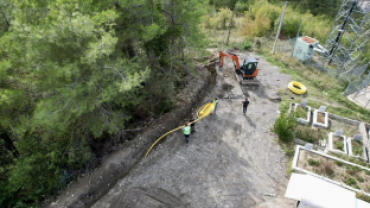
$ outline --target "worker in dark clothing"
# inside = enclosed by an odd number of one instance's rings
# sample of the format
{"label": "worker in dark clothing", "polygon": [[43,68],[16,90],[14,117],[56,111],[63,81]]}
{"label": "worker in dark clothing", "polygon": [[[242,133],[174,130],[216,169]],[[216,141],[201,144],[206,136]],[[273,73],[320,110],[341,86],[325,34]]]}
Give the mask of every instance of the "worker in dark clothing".
{"label": "worker in dark clothing", "polygon": [[242,102],[243,110],[243,114],[246,115],[248,104],[249,106],[249,102],[248,98],[245,98],[245,101]]}
{"label": "worker in dark clothing", "polygon": [[190,125],[191,129],[191,134],[195,133],[196,132],[195,129],[195,123],[191,123],[194,122],[195,120],[193,117],[188,121],[192,124]]}
{"label": "worker in dark clothing", "polygon": [[184,134],[186,143],[190,142],[189,141],[189,137],[191,132],[191,128],[189,124],[191,123],[187,123],[185,127],[183,129]]}

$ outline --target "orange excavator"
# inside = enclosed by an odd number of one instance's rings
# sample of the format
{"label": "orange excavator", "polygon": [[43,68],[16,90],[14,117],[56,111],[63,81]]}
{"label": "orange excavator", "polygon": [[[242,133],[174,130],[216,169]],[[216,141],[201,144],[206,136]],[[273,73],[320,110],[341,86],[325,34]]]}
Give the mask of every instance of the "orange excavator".
{"label": "orange excavator", "polygon": [[[220,51],[219,54],[220,63],[219,66],[222,67],[223,67],[224,56],[229,57],[233,60],[233,61],[236,73],[242,76],[243,80],[254,80],[257,75],[258,75],[259,69],[257,68],[258,62],[255,58],[249,58],[245,59],[242,66],[240,66],[239,60],[237,55],[231,52],[227,53]],[[243,82],[242,84],[246,83],[246,81],[241,81]]]}

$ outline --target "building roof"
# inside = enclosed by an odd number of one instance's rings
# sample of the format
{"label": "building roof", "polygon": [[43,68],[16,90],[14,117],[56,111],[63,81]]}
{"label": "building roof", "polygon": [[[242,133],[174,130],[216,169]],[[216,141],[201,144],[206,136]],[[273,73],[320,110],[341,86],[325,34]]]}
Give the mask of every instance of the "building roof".
{"label": "building roof", "polygon": [[341,187],[313,176],[293,173],[288,184],[287,190],[285,194],[285,197],[301,201],[302,205],[299,207],[316,208],[316,207],[325,208],[370,208],[370,204],[366,202],[356,199],[356,193],[350,190]]}
{"label": "building roof", "polygon": [[309,44],[312,44],[317,42],[319,41],[315,39],[307,36],[304,36],[300,38],[301,40]]}

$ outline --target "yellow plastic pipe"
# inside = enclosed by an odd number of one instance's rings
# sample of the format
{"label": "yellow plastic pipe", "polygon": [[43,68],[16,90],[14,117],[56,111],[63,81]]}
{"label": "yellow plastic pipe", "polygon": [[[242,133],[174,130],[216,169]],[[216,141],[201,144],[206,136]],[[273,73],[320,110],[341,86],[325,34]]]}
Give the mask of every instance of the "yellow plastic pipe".
{"label": "yellow plastic pipe", "polygon": [[[213,103],[208,103],[203,106],[197,111],[197,117],[199,118],[192,122],[190,122],[190,124],[194,123],[208,116],[213,112],[215,108],[215,104]],[[176,131],[181,129],[185,127],[185,125],[178,127],[164,134],[154,142],[148,150],[144,157],[144,158],[147,157],[147,156],[158,142],[163,138],[167,136],[169,134]]]}

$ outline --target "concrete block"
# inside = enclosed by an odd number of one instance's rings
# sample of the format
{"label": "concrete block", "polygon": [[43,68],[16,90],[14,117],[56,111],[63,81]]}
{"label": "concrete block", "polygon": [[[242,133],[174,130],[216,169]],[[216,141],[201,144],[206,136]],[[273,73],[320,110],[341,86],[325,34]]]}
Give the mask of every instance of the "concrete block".
{"label": "concrete block", "polygon": [[337,135],[338,135],[342,136],[343,134],[343,130],[338,130],[334,133]]}
{"label": "concrete block", "polygon": [[309,143],[306,143],[305,146],[305,150],[309,150],[309,151],[313,149],[313,144]]}
{"label": "concrete block", "polygon": [[[353,157],[360,158],[364,160],[365,160],[365,147],[366,146],[362,145],[363,151],[362,155],[354,155],[353,151],[352,150],[352,143],[356,141],[351,141],[356,139],[348,138],[347,137],[348,149],[348,154]],[[360,141],[362,141],[361,139]]]}
{"label": "concrete block", "polygon": [[308,100],[307,102],[307,100],[303,100],[300,105],[303,107],[307,107]]}
{"label": "concrete block", "polygon": [[[325,149],[326,141],[324,138],[323,142],[324,140],[325,142],[322,143],[325,143],[325,145],[321,145],[320,147],[320,145],[312,144],[313,145],[313,149],[319,150],[321,151],[325,151]],[[308,142],[297,138],[296,137],[293,141],[297,144],[304,146],[310,142]]]}
{"label": "concrete block", "polygon": [[[369,149],[370,147],[370,143],[369,139],[368,134],[365,123],[361,122],[359,125],[359,131],[362,136],[363,139],[362,140],[365,147],[365,148]],[[369,159],[365,153],[365,160],[367,161]]]}
{"label": "concrete block", "polygon": [[357,134],[355,135],[354,135],[353,139],[355,140],[362,141],[362,135],[361,134]]}
{"label": "concrete block", "polygon": [[[335,152],[343,154],[348,154],[347,151],[347,144],[346,139],[344,135],[339,135],[335,133],[331,132],[329,134],[329,151],[334,152]],[[344,145],[343,149],[344,149],[343,151],[336,149],[334,149],[334,144],[333,137],[336,136],[343,140]]]}
{"label": "concrete block", "polygon": [[324,128],[328,128],[329,124],[329,114],[327,112],[323,112],[324,116],[324,123],[319,122],[318,119],[318,113],[323,113],[316,109],[315,109],[313,113],[313,120],[312,125],[318,127]]}
{"label": "concrete block", "polygon": [[359,125],[360,123],[360,121],[350,119],[342,117],[332,113],[329,113],[329,118],[332,119],[339,121],[343,123],[355,126],[355,125]]}
{"label": "concrete block", "polygon": [[[307,110],[307,114],[306,118],[297,118],[297,120],[300,124],[304,125],[308,125],[310,123],[311,117],[311,108],[310,106],[306,106]],[[294,110],[295,112],[300,105],[301,104],[299,104],[295,103],[294,106]],[[305,106],[303,106],[301,105],[303,107]]]}
{"label": "concrete block", "polygon": [[320,106],[319,111],[320,113],[324,113],[326,109],[326,106]]}

